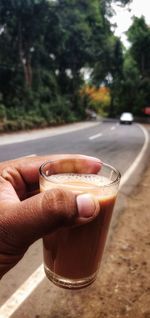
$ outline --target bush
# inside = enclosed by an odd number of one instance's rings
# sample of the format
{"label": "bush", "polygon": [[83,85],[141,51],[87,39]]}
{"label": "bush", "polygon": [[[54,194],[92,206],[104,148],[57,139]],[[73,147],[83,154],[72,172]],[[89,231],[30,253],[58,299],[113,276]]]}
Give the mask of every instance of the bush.
{"label": "bush", "polygon": [[6,116],[7,118],[6,113],[6,109],[4,105],[2,104],[0,104],[0,120],[2,121],[6,120]]}
{"label": "bush", "polygon": [[68,98],[64,96],[58,95],[56,99],[55,97],[50,103],[47,103],[41,104],[40,108],[41,112],[41,116],[46,120],[48,124],[61,124],[71,122],[73,122],[77,120],[77,118],[74,112],[70,110],[71,106],[71,104],[68,100]]}
{"label": "bush", "polygon": [[56,124],[57,120],[56,121],[56,117],[53,113],[51,109],[50,104],[47,104],[45,103],[41,105],[40,108],[40,113],[41,117],[43,117],[46,123],[49,124]]}
{"label": "bush", "polygon": [[16,131],[20,129],[20,122],[12,120],[6,120],[6,121],[3,126],[3,130],[6,131]]}
{"label": "bush", "polygon": [[[26,88],[24,98],[21,100],[19,96],[12,98],[12,106],[10,105],[6,108],[4,105],[0,104],[0,131],[13,131],[38,128],[46,127],[50,125],[64,124],[65,123],[74,122],[81,119],[81,113],[80,109],[84,110],[84,108],[81,99],[80,95],[78,99],[75,104],[77,109],[74,109],[72,100],[70,96],[63,96],[58,94],[46,102],[42,102],[41,98],[42,96],[41,91],[37,93],[30,90]],[[47,94],[47,101],[48,99],[48,88],[46,88]],[[42,93],[44,92],[42,89]],[[82,116],[83,119],[83,113]]]}

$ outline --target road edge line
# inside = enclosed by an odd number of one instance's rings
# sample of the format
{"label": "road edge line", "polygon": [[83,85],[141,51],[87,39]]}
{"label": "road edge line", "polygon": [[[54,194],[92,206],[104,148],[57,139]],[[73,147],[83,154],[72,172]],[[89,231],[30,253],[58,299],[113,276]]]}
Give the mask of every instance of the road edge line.
{"label": "road edge line", "polygon": [[9,318],[21,305],[30,295],[37,287],[43,280],[45,277],[43,266],[43,264],[39,266],[29,277],[8,299],[1,307],[0,310],[0,318]]}
{"label": "road edge line", "polygon": [[138,165],[142,159],[144,155],[147,150],[149,143],[149,136],[148,132],[141,124],[137,124],[137,125],[142,131],[144,135],[145,139],[143,146],[139,153],[132,164],[125,173],[122,177],[121,180],[120,184],[120,188],[122,188],[127,181],[136,169]]}

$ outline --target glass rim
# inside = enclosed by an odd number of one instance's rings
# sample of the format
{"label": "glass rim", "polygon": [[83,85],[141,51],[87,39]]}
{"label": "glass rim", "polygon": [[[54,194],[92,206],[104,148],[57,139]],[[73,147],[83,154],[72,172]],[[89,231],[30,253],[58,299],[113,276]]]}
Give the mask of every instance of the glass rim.
{"label": "glass rim", "polygon": [[[92,189],[93,188],[104,188],[109,187],[116,184],[120,182],[121,176],[121,174],[118,169],[117,169],[111,165],[102,161],[101,160],[102,167],[101,168],[103,167],[103,166],[109,168],[116,173],[116,177],[115,180],[112,181],[108,184],[98,186],[100,185],[93,185]],[[49,160],[45,162],[40,166],[39,171],[40,175],[48,181],[53,183],[56,184],[54,181],[50,181],[48,176],[47,178],[46,174],[41,170],[48,164],[55,163],[55,162],[63,160],[67,160],[62,158],[63,159],[53,160]],[[67,159],[70,160],[74,160],[72,159]],[[100,168],[100,171],[102,170]],[[83,159],[78,159],[81,160]],[[91,174],[93,173],[88,173]],[[80,172],[79,173],[80,175]],[[59,187],[59,184],[58,185]]]}

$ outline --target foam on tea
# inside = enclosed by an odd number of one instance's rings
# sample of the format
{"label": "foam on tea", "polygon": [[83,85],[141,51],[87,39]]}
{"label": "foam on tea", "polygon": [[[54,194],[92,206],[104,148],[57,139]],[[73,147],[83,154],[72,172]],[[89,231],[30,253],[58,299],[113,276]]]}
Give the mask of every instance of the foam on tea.
{"label": "foam on tea", "polygon": [[45,191],[54,188],[62,188],[68,190],[70,190],[77,193],[81,193],[88,192],[96,196],[99,200],[103,200],[107,196],[111,197],[115,195],[115,191],[110,188],[111,187],[107,188],[107,185],[110,185],[110,181],[107,177],[99,175],[93,174],[81,174],[67,173],[63,173],[61,174],[57,174],[49,176],[46,176],[46,178],[42,184],[41,182],[40,188],[41,186],[41,191]]}

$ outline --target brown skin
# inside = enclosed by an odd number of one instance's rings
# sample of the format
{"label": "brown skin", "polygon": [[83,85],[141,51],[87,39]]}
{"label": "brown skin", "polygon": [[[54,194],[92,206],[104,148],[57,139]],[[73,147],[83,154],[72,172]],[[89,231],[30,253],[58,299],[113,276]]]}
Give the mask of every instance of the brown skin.
{"label": "brown skin", "polygon": [[[78,155],[52,155],[40,157],[24,158],[8,161],[0,163],[0,278],[14,266],[17,264],[31,244],[38,239],[62,226],[77,223],[84,219],[85,223],[90,217],[92,218],[98,213],[99,207],[98,202],[91,196],[87,202],[87,198],[83,200],[83,195],[79,195],[78,198],[72,192],[59,189],[50,190],[43,193],[39,193],[39,186],[38,182],[39,178],[39,168],[43,162],[48,160],[67,159],[74,159],[70,170],[77,172],[96,173],[100,168],[101,162],[94,158]],[[84,159],[84,164],[81,165],[79,158]],[[89,210],[86,216],[87,210]]]}

